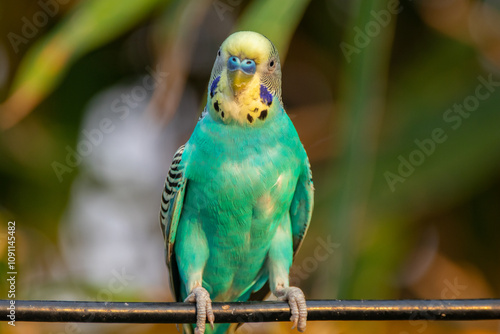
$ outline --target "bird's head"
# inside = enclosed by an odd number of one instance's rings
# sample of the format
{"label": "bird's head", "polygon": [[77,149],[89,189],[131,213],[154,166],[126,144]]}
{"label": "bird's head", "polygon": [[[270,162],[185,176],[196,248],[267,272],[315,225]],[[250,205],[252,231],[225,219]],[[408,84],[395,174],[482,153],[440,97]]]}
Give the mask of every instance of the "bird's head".
{"label": "bird's head", "polygon": [[230,35],[223,43],[218,51],[208,88],[208,111],[213,118],[224,123],[237,123],[244,125],[258,126],[272,117],[274,113],[281,112],[282,107],[281,96],[281,68],[277,50],[270,40],[257,32],[241,31]]}

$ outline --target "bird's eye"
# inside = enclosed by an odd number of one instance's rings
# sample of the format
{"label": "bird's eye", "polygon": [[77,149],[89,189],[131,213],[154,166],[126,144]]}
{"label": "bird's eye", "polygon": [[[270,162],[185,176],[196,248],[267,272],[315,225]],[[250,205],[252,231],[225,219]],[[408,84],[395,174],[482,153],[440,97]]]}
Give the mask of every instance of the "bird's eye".
{"label": "bird's eye", "polygon": [[219,49],[217,53],[217,56],[220,56],[221,54],[221,50]]}
{"label": "bird's eye", "polygon": [[271,73],[272,72],[276,69],[276,63],[275,59],[271,59],[271,60],[268,65],[268,69]]}

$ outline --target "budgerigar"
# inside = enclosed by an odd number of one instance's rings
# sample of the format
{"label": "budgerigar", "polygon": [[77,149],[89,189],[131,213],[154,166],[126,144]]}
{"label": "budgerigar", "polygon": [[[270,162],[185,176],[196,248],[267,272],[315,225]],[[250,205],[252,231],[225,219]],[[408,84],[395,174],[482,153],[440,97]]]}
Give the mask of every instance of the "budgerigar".
{"label": "budgerigar", "polygon": [[[307,314],[305,296],[299,288],[289,286],[289,270],[308,228],[313,208],[313,182],[308,158],[294,126],[283,108],[281,97],[281,69],[278,53],[271,41],[259,33],[243,31],[230,35],[223,43],[218,51],[208,87],[207,104],[188,142],[176,152],[167,177],[162,197],[160,220],[165,242],[166,261],[171,279],[171,287],[176,301],[196,302],[197,318],[196,328],[191,325],[183,325],[186,331],[223,333],[230,329],[230,324],[215,324],[211,301],[244,301],[265,296],[270,291],[281,300],[288,301],[291,309],[291,320],[300,332],[305,330]],[[212,329],[204,327],[207,320],[211,323]]]}

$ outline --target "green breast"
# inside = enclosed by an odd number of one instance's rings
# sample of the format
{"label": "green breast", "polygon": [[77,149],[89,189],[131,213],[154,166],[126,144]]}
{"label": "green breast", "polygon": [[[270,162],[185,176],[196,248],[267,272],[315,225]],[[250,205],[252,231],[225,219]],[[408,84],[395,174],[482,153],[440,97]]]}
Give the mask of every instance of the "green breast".
{"label": "green breast", "polygon": [[288,212],[304,157],[305,153],[294,128],[287,115],[283,113],[267,125],[259,128],[243,128],[215,122],[209,117],[205,117],[198,125],[186,146],[185,152],[189,152],[186,162],[186,176],[188,180],[181,221],[184,215],[192,217],[196,216],[206,235],[210,250],[210,257],[203,275],[205,283],[211,287],[211,294],[224,299],[237,297],[254,281],[263,265],[271,240],[279,223],[284,220],[289,220]]}

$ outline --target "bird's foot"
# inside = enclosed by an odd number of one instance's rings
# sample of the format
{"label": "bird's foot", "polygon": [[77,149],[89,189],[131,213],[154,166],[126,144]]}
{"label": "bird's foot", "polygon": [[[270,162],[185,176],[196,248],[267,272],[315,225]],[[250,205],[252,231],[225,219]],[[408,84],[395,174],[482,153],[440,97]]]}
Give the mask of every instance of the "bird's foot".
{"label": "bird's foot", "polygon": [[210,296],[208,292],[205,288],[201,287],[195,287],[183,302],[196,302],[196,307],[197,319],[195,331],[196,334],[204,334],[206,321],[208,320],[211,325],[212,329],[214,328],[214,316],[212,308],[212,302]]}
{"label": "bird's foot", "polygon": [[276,297],[280,300],[284,301],[288,301],[291,311],[291,316],[290,320],[294,323],[292,329],[296,327],[299,332],[304,332],[306,328],[307,313],[306,300],[304,294],[300,288],[296,287],[288,287],[286,288],[277,289],[275,292]]}

